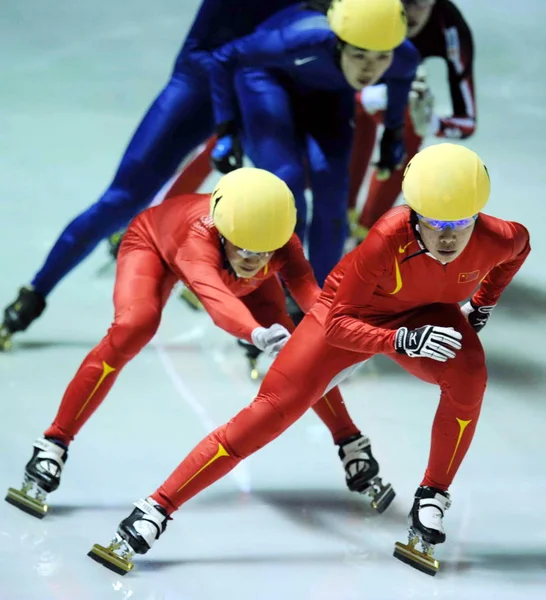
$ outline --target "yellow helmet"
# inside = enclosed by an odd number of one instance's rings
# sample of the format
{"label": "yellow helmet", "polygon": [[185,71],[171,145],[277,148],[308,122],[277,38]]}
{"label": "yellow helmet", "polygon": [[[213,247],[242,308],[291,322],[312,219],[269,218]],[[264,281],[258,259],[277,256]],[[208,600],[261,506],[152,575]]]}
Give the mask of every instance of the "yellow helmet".
{"label": "yellow helmet", "polygon": [[216,227],[222,236],[238,247],[254,252],[270,252],[278,249],[287,243],[294,231],[296,222],[296,209],[293,195],[284,181],[266,170],[251,168],[239,168],[221,177],[211,197],[210,213]]}
{"label": "yellow helmet", "polygon": [[341,40],[355,47],[375,51],[389,51],[400,45],[407,36],[407,20],[404,8],[400,0],[332,0],[330,7],[327,14],[330,27]]}
{"label": "yellow helmet", "polygon": [[464,146],[448,143],[442,143],[425,148],[413,157],[407,166],[403,176],[402,188],[406,203],[417,213],[428,218],[445,221],[451,221],[469,218],[479,213],[488,201],[490,193],[490,181],[487,169],[477,154]]}

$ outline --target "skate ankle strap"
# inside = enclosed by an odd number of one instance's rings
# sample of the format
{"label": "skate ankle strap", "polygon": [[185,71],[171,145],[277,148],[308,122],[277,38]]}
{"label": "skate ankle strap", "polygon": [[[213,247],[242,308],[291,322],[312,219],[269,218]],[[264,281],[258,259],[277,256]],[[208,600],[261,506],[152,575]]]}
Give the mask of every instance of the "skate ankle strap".
{"label": "skate ankle strap", "polygon": [[134,506],[140,510],[146,515],[147,519],[151,521],[155,524],[160,528],[164,525],[162,524],[168,519],[167,515],[162,512],[157,508],[148,500],[141,499],[134,503]]}
{"label": "skate ankle strap", "polygon": [[51,460],[61,465],[61,467],[64,467],[64,462],[63,458],[65,457],[66,450],[54,443],[44,438],[39,438],[34,444],[34,448],[39,449],[39,459],[42,460],[46,459]]}

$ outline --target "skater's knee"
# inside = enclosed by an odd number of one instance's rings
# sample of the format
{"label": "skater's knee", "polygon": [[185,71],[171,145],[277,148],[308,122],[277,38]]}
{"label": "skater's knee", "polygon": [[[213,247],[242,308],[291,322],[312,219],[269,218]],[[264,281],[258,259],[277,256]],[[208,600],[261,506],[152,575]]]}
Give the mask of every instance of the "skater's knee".
{"label": "skater's knee", "polygon": [[139,352],[154,336],[159,326],[161,317],[161,312],[160,308],[153,306],[147,306],[142,304],[129,307],[115,317],[116,318],[109,332],[110,341],[112,345],[117,352],[125,356],[133,356]]}
{"label": "skater's knee", "polygon": [[297,418],[281,410],[273,397],[259,395],[253,402],[228,423],[225,429],[225,443],[231,454],[236,457],[242,459],[262,448],[279,435]]}
{"label": "skater's knee", "polygon": [[457,358],[453,360],[453,365],[446,370],[442,379],[442,387],[451,391],[450,395],[454,403],[458,405],[462,408],[470,409],[475,408],[481,404],[487,383],[488,374],[485,359],[485,355],[481,345],[478,347],[463,349],[457,353]]}

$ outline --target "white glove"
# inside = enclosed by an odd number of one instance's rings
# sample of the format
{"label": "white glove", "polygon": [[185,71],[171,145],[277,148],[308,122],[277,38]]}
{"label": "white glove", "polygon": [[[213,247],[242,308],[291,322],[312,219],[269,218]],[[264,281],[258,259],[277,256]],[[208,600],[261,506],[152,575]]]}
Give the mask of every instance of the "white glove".
{"label": "white glove", "polygon": [[388,100],[387,91],[387,84],[378,84],[376,85],[368,86],[362,89],[360,94],[360,98],[363,109],[370,114],[374,114],[375,112],[385,110],[387,107]]}
{"label": "white glove", "polygon": [[422,65],[418,68],[416,76],[412,84],[408,99],[408,103],[409,111],[415,133],[421,137],[425,137],[430,133],[433,120],[434,97],[426,81],[426,70]]}
{"label": "white glove", "polygon": [[273,358],[278,354],[290,337],[290,333],[286,328],[279,324],[276,323],[268,328],[260,327],[254,329],[251,334],[251,339],[253,344],[267,355]]}
{"label": "white glove", "polygon": [[445,362],[449,359],[455,358],[456,351],[461,349],[462,345],[460,341],[463,336],[453,328],[440,327],[436,326],[427,325],[419,328],[409,330],[405,327],[401,327],[397,331],[394,344],[396,352],[407,355],[413,358],[426,357],[441,362]]}

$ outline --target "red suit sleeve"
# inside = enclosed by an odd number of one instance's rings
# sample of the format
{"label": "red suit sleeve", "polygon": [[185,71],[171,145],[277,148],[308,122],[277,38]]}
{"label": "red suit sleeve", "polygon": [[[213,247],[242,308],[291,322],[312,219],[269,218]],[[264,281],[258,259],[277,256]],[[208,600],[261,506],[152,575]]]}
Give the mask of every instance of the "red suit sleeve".
{"label": "red suit sleeve", "polygon": [[284,280],[293,298],[304,313],[308,312],[319,296],[321,292],[312,270],[311,265],[305,257],[301,243],[298,237],[294,234],[287,244],[281,250],[284,263],[280,270],[280,275]]}
{"label": "red suit sleeve", "polygon": [[206,240],[202,242],[199,238],[190,238],[177,252],[172,267],[175,272],[199,298],[215,325],[236,337],[251,342],[251,334],[254,329],[260,326],[244,303],[232,293],[221,279],[218,255]]}
{"label": "red suit sleeve", "polygon": [[531,250],[529,234],[525,227],[518,223],[509,222],[508,225],[510,229],[512,239],[513,247],[511,254],[506,260],[496,266],[486,275],[477,291],[472,298],[472,303],[476,306],[491,306],[496,304],[501,294],[511,281],[522,265]]}
{"label": "red suit sleeve", "polygon": [[325,323],[325,336],[329,344],[351,351],[370,353],[394,353],[395,330],[376,327],[365,320],[380,278],[392,267],[386,263],[393,254],[388,247],[387,241],[376,229],[372,229],[364,241],[356,249],[354,258],[343,275]]}

